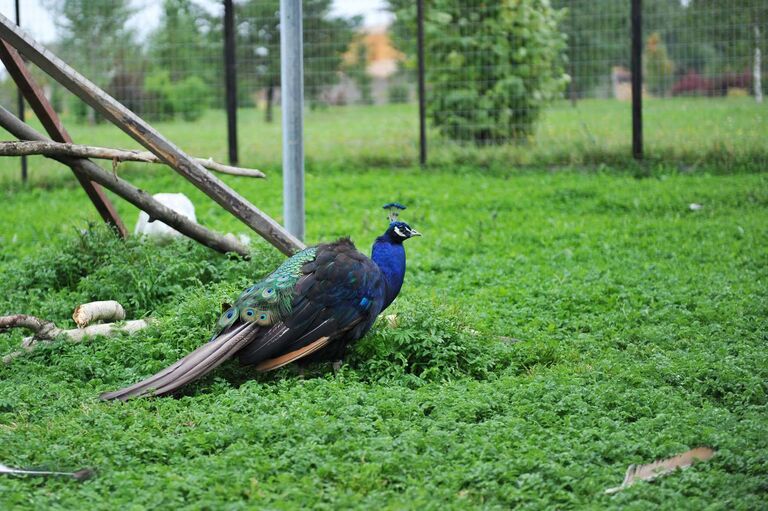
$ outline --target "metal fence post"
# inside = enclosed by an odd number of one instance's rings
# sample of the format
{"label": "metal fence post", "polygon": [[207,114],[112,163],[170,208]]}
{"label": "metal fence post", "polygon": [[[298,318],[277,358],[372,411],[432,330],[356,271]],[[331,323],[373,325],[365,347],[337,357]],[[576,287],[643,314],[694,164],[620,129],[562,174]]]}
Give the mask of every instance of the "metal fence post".
{"label": "metal fence post", "polygon": [[225,75],[226,103],[227,117],[228,151],[229,161],[231,165],[236,165],[239,159],[238,154],[237,125],[237,88],[236,73],[235,50],[234,8],[232,0],[224,0],[224,41]]}
{"label": "metal fence post", "polygon": [[303,45],[301,0],[280,0],[281,81],[281,98],[283,141],[283,180],[284,220],[286,229],[298,239],[303,240],[305,229],[304,188],[303,106]]}
{"label": "metal fence post", "polygon": [[643,132],[642,109],[642,84],[643,80],[642,69],[642,0],[631,0],[631,80],[632,102],[632,153],[634,158],[638,160],[643,159]]}
{"label": "metal fence post", "polygon": [[417,42],[418,64],[418,92],[419,114],[419,148],[420,146],[419,160],[421,167],[425,166],[427,161],[427,147],[426,130],[425,107],[425,83],[424,40],[424,0],[417,0]]}

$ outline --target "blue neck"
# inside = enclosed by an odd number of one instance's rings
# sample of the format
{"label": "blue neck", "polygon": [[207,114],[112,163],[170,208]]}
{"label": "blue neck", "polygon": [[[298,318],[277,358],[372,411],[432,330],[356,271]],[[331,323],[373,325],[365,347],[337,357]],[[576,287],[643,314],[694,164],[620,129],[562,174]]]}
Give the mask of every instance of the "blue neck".
{"label": "blue neck", "polygon": [[386,309],[398,295],[403,283],[406,266],[405,250],[401,241],[393,240],[387,233],[377,238],[372,248],[372,254],[371,258],[378,266],[384,275],[385,285],[385,300],[382,310]]}

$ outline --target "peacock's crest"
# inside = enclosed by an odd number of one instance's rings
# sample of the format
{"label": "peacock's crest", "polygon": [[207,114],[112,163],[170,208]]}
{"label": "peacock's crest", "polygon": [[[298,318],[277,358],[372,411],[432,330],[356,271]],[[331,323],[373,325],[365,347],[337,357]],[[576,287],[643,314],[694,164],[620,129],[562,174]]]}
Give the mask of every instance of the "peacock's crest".
{"label": "peacock's crest", "polygon": [[392,202],[384,205],[383,208],[388,211],[388,220],[391,222],[396,222],[399,216],[399,212],[406,209],[406,207],[400,203],[396,202]]}

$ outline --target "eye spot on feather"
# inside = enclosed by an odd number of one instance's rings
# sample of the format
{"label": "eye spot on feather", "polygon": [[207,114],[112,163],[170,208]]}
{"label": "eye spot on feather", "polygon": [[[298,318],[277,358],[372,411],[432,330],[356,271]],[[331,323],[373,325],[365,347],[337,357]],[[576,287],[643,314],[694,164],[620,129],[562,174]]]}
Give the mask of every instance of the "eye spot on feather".
{"label": "eye spot on feather", "polygon": [[260,325],[264,325],[264,326],[272,324],[272,313],[269,311],[258,311],[255,321]]}
{"label": "eye spot on feather", "polygon": [[226,328],[234,323],[238,316],[238,309],[235,307],[231,307],[222,314],[218,322],[218,328]]}
{"label": "eye spot on feather", "polygon": [[271,287],[267,287],[262,293],[262,297],[270,301],[275,298],[275,288]]}
{"label": "eye spot on feather", "polygon": [[249,308],[244,309],[241,314],[241,319],[246,322],[252,322],[256,320],[256,316],[257,314],[255,310],[254,312],[254,309],[249,307]]}

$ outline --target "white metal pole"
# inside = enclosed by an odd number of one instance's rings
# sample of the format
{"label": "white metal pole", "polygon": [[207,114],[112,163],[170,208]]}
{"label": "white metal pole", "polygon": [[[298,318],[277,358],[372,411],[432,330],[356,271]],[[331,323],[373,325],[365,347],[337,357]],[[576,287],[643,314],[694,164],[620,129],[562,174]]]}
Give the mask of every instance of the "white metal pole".
{"label": "white metal pole", "polygon": [[283,142],[283,180],[284,220],[286,229],[298,239],[303,240],[305,231],[304,185],[303,107],[303,54],[302,11],[301,0],[280,0],[281,73],[281,95]]}

